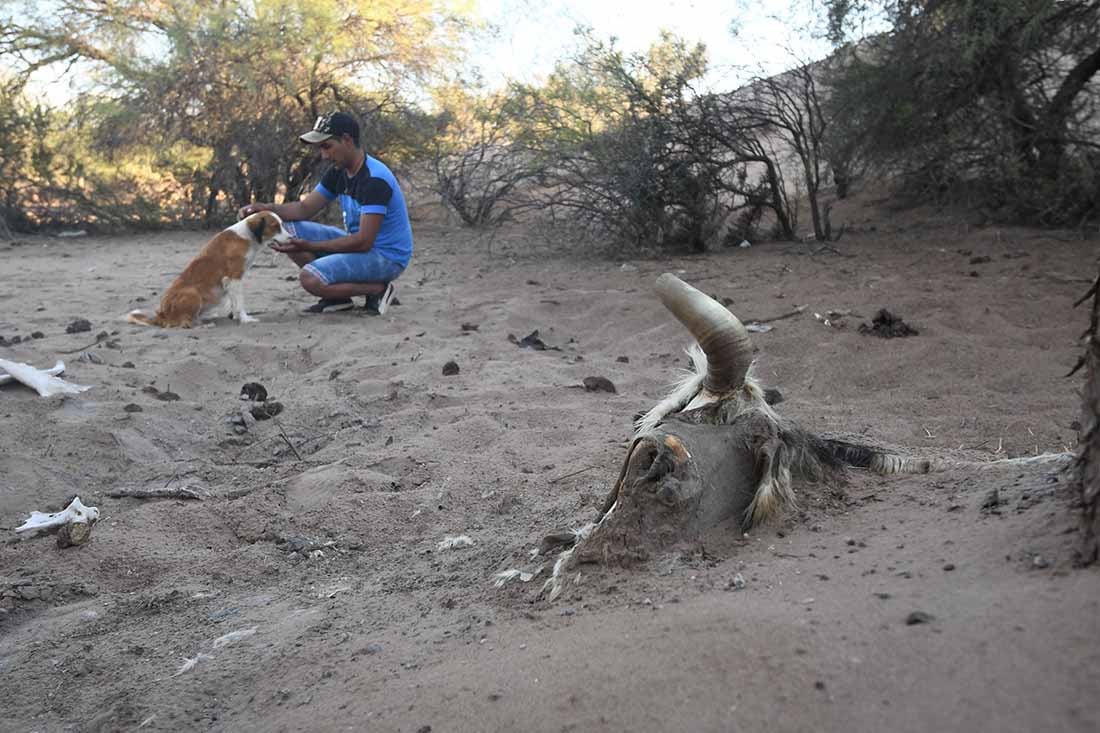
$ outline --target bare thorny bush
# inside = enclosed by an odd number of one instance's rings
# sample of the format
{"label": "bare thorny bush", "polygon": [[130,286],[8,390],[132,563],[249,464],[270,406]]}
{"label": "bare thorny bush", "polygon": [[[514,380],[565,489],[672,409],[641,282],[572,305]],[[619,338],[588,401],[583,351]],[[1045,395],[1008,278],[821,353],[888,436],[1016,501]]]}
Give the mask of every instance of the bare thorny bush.
{"label": "bare thorny bush", "polygon": [[[539,170],[522,195],[544,213],[617,245],[644,245],[701,250],[724,229],[727,244],[766,234],[790,240],[798,236],[798,210],[807,210],[815,240],[837,238],[829,215],[834,198],[842,198],[870,171],[915,203],[963,203],[982,211],[990,221],[1091,227],[1100,215],[1100,146],[1096,141],[1097,76],[1100,72],[1100,5],[1093,0],[1007,0],[1001,3],[956,3],[939,1],[825,2],[839,50],[826,61],[799,65],[776,77],[762,74],[731,94],[703,94],[694,87],[705,67],[702,50],[665,36],[645,54],[626,55],[587,36],[585,49],[541,87],[516,87],[512,135],[521,163]],[[846,44],[845,24],[879,7],[892,32]]]}
{"label": "bare thorny bush", "polygon": [[1100,218],[1100,147],[1097,141],[1097,103],[1100,98],[1100,4],[1092,0],[1004,0],[996,3],[928,1],[915,2],[826,0],[832,39],[839,43],[859,36],[851,32],[868,13],[880,12],[891,31],[843,46],[837,57],[842,60],[833,79],[834,99],[845,108],[843,138],[878,166],[889,171],[914,201],[963,202],[1001,223],[1094,227]]}
{"label": "bare thorny bush", "polygon": [[800,200],[789,192],[788,177],[794,178],[809,199],[815,237],[829,239],[828,209],[819,206],[826,167],[826,118],[813,74],[807,66],[778,80],[759,79],[745,91],[727,95],[705,94],[693,86],[706,69],[703,51],[666,35],[644,55],[626,55],[591,38],[578,58],[561,66],[543,87],[514,85],[501,101],[465,124],[465,142],[435,156],[438,193],[466,224],[493,224],[535,211],[564,227],[616,247],[704,250],[725,230],[727,243],[766,236],[795,239]]}
{"label": "bare thorny bush", "polygon": [[462,100],[468,108],[465,114],[454,111],[444,114],[435,139],[430,160],[435,179],[435,189],[444,204],[467,226],[496,226],[515,219],[539,204],[529,193],[528,188],[544,177],[543,168],[509,136],[518,119],[516,111],[505,96],[499,96],[478,100]]}

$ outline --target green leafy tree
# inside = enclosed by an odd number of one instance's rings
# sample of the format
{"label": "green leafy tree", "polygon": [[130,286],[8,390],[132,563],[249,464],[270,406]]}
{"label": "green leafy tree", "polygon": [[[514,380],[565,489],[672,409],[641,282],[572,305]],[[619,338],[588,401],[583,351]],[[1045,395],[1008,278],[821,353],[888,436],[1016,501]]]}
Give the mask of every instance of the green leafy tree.
{"label": "green leafy tree", "polygon": [[10,236],[9,227],[23,228],[27,226],[20,203],[26,195],[30,182],[29,176],[31,157],[41,138],[40,133],[49,126],[42,109],[36,109],[29,104],[23,92],[23,84],[19,79],[0,79],[0,233]]}
{"label": "green leafy tree", "polygon": [[[105,102],[92,140],[98,149],[118,155],[154,148],[162,151],[155,156],[192,188],[192,204],[210,221],[254,198],[298,197],[317,169],[309,148],[293,144],[296,136],[319,115],[334,108],[350,109],[366,122],[367,134],[393,133],[395,125],[378,123],[382,118],[406,114],[406,99],[423,80],[447,67],[459,53],[461,35],[470,28],[463,6],[444,0],[62,0],[44,2],[0,0],[0,55],[24,76],[40,68],[68,64],[90,78],[85,94]],[[211,151],[207,162],[195,169],[195,156],[169,160],[176,145]],[[403,142],[395,137],[367,142],[375,150]]]}

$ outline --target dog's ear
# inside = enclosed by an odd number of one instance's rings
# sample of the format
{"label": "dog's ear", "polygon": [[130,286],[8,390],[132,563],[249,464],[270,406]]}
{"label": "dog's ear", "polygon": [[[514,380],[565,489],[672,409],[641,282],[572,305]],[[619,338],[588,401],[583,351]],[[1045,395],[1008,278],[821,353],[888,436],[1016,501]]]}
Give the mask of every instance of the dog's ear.
{"label": "dog's ear", "polygon": [[269,217],[263,216],[257,216],[255,221],[249,224],[249,229],[258,242],[262,243],[264,239],[264,233],[269,221]]}

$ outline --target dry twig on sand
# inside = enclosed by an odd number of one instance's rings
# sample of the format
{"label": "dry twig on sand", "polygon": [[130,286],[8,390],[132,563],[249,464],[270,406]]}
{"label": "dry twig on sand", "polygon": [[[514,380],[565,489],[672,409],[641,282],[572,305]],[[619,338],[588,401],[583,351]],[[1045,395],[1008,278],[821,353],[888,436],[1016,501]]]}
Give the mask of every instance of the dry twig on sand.
{"label": "dry twig on sand", "polygon": [[109,337],[109,335],[102,334],[97,336],[95,341],[89,344],[71,350],[59,351],[56,353],[63,355],[69,355],[84,351],[101,343],[106,341]]}
{"label": "dry twig on sand", "polygon": [[279,430],[281,436],[294,453],[298,461],[304,460],[298,450],[288,437],[281,422],[276,418],[272,418]]}
{"label": "dry twig on sand", "polygon": [[807,307],[805,304],[800,306],[796,306],[792,311],[778,316],[761,319],[747,319],[742,322],[746,324],[753,323],[763,324],[777,321],[801,315]]}
{"label": "dry twig on sand", "polygon": [[555,478],[550,479],[548,483],[553,484],[584,472],[600,467],[597,465],[592,465]]}

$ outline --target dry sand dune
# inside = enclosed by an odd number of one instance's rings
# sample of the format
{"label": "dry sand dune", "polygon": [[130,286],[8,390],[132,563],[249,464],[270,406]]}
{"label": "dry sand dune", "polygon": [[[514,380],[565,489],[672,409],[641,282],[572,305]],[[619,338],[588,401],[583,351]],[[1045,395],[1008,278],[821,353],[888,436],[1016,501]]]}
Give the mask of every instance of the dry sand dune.
{"label": "dry sand dune", "polygon": [[[0,249],[0,336],[26,340],[0,349],[0,357],[47,366],[66,351],[69,379],[94,389],[61,402],[13,384],[0,388],[0,525],[9,535],[32,509],[57,509],[74,493],[103,512],[88,545],[60,550],[49,537],[0,544],[0,728],[7,730],[445,731],[584,730],[1093,731],[1100,728],[1094,681],[1100,677],[1100,574],[1071,566],[1076,524],[1066,478],[1042,469],[956,471],[889,479],[855,473],[844,487],[803,487],[801,512],[743,538],[732,523],[634,569],[584,568],[580,584],[552,605],[537,598],[538,581],[495,588],[491,576],[506,567],[537,568],[529,553],[545,533],[590,520],[617,474],[634,413],[651,406],[685,363],[687,335],[651,295],[655,276],[669,270],[724,301],[746,321],[805,311],[756,336],[758,376],[785,395],[780,411],[819,431],[850,434],[916,455],[988,458],[1073,447],[1079,379],[1063,377],[1076,360],[1087,313],[1071,308],[1094,274],[1095,243],[1025,230],[975,229],[931,215],[864,223],[835,245],[767,244],[704,256],[624,261],[532,254],[524,231],[502,233],[492,245],[441,225],[419,223],[417,256],[399,283],[400,304],[381,318],[355,312],[308,318],[289,263],[264,256],[245,280],[246,301],[262,322],[165,332],[122,323],[130,308],[154,306],[162,290],[206,238],[200,233],[31,240]],[[238,436],[227,422],[245,382],[261,382],[285,410]],[[918,328],[919,336],[887,340],[859,334],[857,326],[885,307]],[[206,495],[204,500],[111,498],[120,487],[185,487]],[[552,351],[523,350],[512,342],[536,330]],[[587,376],[608,377],[617,394],[581,389]],[[445,536],[468,535],[473,546],[439,550]],[[90,333],[64,333],[76,317],[92,321]],[[836,329],[812,317],[847,310]],[[1001,504],[983,509],[995,488]]]}

